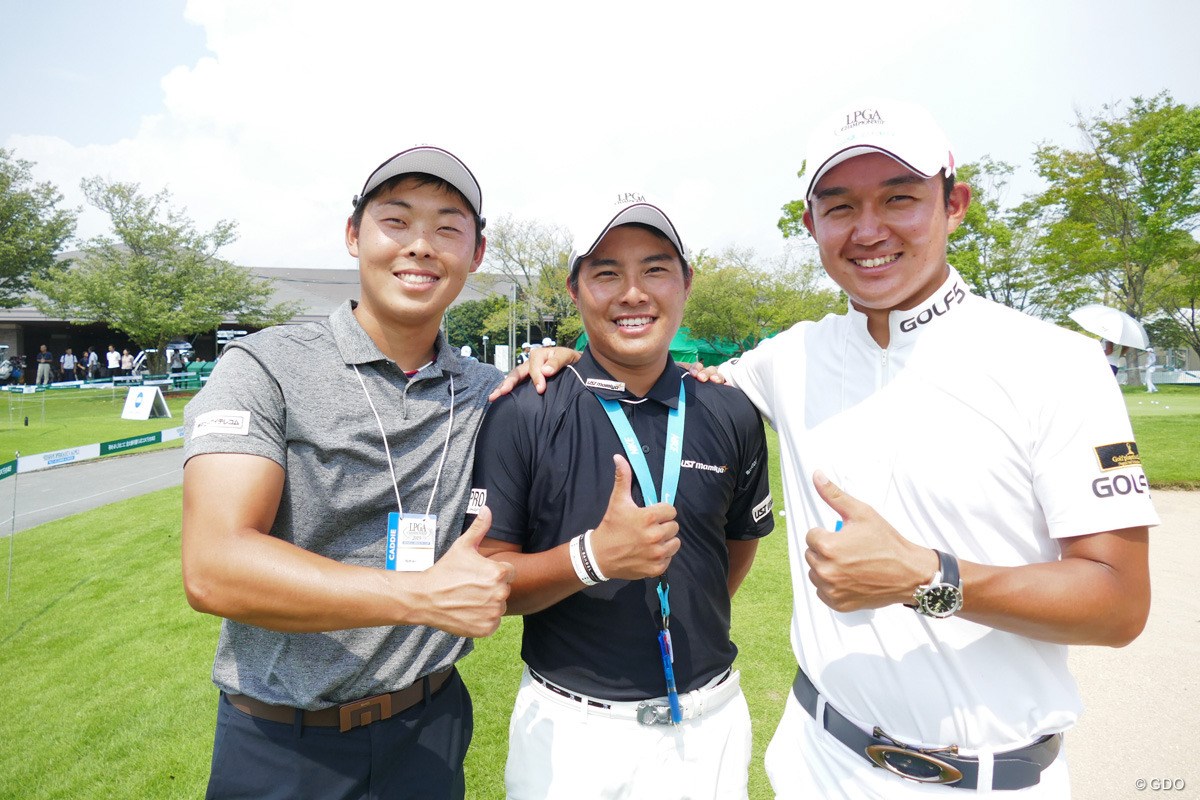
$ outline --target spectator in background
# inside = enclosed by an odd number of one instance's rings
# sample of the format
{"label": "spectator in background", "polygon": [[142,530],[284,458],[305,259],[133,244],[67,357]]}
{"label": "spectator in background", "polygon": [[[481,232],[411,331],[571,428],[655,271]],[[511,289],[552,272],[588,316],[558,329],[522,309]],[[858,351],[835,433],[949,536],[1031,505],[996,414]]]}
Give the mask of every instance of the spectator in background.
{"label": "spectator in background", "polygon": [[67,348],[65,352],[59,359],[60,369],[60,379],[65,381],[74,379],[77,363],[77,359],[71,348]]}
{"label": "spectator in background", "polygon": [[39,346],[39,351],[36,355],[35,362],[37,364],[36,385],[49,385],[52,380],[52,367],[54,360],[52,353],[49,352],[47,346],[43,344]]}
{"label": "spectator in background", "polygon": [[88,347],[86,357],[86,377],[90,379],[95,379],[100,377],[100,373],[99,358],[94,347]]}
{"label": "spectator in background", "polygon": [[126,376],[132,375],[133,370],[134,358],[128,349],[123,349],[120,359],[120,363],[121,373]]}
{"label": "spectator in background", "polygon": [[114,346],[110,344],[105,355],[106,363],[106,378],[111,378],[117,375],[121,368],[121,354],[116,350]]}

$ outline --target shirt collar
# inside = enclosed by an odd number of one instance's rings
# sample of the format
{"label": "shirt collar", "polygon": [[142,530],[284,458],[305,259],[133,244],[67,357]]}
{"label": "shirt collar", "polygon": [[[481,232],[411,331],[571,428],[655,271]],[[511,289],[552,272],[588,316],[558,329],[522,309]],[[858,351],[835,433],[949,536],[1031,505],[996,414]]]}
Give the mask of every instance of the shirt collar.
{"label": "shirt collar", "polygon": [[[913,345],[925,332],[945,324],[946,320],[959,316],[959,308],[971,293],[970,287],[952,266],[948,266],[948,275],[945,281],[928,297],[913,309],[891,311],[888,318],[890,332],[889,349]],[[850,303],[848,317],[861,334],[869,338],[866,315]]]}
{"label": "shirt collar", "polygon": [[[357,304],[352,300],[348,300],[335,309],[328,319],[335,343],[344,362],[348,365],[356,365],[382,361],[393,363],[379,348],[363,328],[353,313]],[[417,374],[423,377],[449,373],[459,376],[464,372],[461,356],[446,344],[443,334],[439,331],[434,345],[436,354],[433,363]]]}
{"label": "shirt collar", "polygon": [[[597,396],[605,399],[627,401],[638,401],[643,400],[627,390],[624,383],[614,378],[597,362],[589,346],[584,349],[581,359],[572,368],[585,387]],[[680,381],[685,373],[671,359],[668,355],[662,372],[645,397],[673,409],[678,406]]]}

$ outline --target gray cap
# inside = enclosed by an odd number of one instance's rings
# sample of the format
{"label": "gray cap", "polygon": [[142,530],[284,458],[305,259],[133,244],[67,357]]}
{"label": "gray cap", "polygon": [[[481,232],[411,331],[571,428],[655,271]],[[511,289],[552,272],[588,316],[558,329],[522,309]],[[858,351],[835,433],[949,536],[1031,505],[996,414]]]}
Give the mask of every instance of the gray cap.
{"label": "gray cap", "polygon": [[482,218],[482,195],[480,186],[474,175],[461,160],[446,150],[434,146],[422,145],[401,151],[384,162],[371,173],[359,194],[352,199],[355,207],[375,189],[383,183],[397,176],[409,173],[425,173],[444,180],[461,192],[477,215]]}

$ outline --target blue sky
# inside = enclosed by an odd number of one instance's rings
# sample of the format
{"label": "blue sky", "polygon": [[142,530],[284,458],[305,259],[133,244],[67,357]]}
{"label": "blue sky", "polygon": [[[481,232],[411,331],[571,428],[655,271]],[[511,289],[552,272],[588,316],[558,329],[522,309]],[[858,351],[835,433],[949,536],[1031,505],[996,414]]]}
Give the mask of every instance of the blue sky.
{"label": "blue sky", "polygon": [[[35,163],[35,177],[55,183],[73,206],[84,206],[78,180],[91,175],[138,182],[148,193],[166,187],[202,226],[225,218],[239,221],[240,239],[223,254],[253,266],[352,267],[341,239],[350,199],[374,165],[413,142],[441,143],[463,157],[483,182],[485,213],[563,223],[613,190],[640,190],[661,199],[693,250],[750,247],[769,258],[785,250],[774,224],[781,205],[799,195],[798,171],[811,125],[835,106],[864,95],[888,95],[925,104],[943,122],[961,163],[987,155],[1016,164],[1011,200],[1036,187],[1029,157],[1038,141],[1077,145],[1071,126],[1076,109],[1092,115],[1104,104],[1169,90],[1178,101],[1200,104],[1200,5],[1189,0],[1146,0],[1136,6],[1113,0],[1013,0],[1003,3],[927,0],[832,3],[627,1],[587,5],[536,0],[508,3],[279,0],[0,0],[0,145]],[[104,231],[103,217],[87,208],[78,233],[87,237]]]}

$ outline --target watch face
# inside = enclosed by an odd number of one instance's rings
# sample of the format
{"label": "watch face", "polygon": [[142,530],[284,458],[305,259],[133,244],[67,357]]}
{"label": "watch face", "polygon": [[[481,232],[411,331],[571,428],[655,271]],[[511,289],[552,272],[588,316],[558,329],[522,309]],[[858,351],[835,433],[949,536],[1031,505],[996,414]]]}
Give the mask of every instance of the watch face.
{"label": "watch face", "polygon": [[958,587],[948,584],[936,584],[931,586],[922,593],[919,602],[919,611],[924,614],[935,617],[947,617],[958,611],[962,605],[962,592]]}

